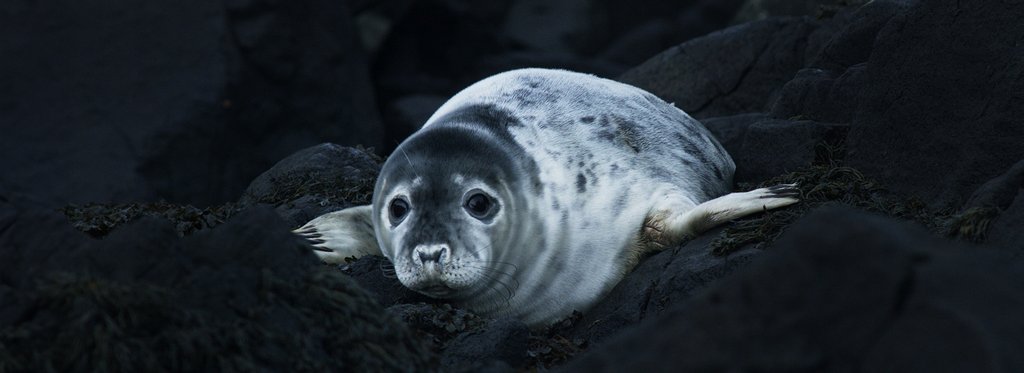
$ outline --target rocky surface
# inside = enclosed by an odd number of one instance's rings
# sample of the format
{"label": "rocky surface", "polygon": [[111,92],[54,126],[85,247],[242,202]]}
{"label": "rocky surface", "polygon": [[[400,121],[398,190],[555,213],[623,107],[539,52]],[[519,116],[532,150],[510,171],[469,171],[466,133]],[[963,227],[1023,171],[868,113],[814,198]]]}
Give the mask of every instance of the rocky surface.
{"label": "rocky surface", "polygon": [[742,370],[801,371],[996,371],[1024,367],[1024,359],[1019,353],[1024,322],[1016,313],[1024,306],[1024,261],[1007,261],[1004,254],[942,242],[916,226],[843,208],[823,208],[796,222],[783,237],[750,265],[729,278],[723,279],[689,300],[594,349],[566,367],[566,371],[707,371]]}
{"label": "rocky surface", "polygon": [[73,229],[62,214],[38,210],[16,211],[2,234],[0,281],[0,371],[35,371],[45,367],[60,371],[225,371],[278,370],[318,371],[329,370],[424,370],[437,364],[427,344],[396,318],[386,314],[373,297],[347,276],[321,266],[306,245],[289,232],[289,226],[269,208],[251,209],[212,229],[180,239],[172,223],[160,218],[144,218],[122,226],[100,241]]}
{"label": "rocky surface", "polygon": [[[226,1],[151,5],[6,2],[0,9],[0,48],[6,57],[0,66],[0,117],[7,123],[0,147],[0,372],[38,371],[243,370],[377,370],[510,371],[553,368],[571,371],[670,370],[828,371],[1020,371],[1024,336],[1024,281],[1024,148],[1022,52],[1024,4],[974,0],[900,1],[688,1],[669,5],[663,2],[507,0],[477,3],[443,0],[376,2],[362,0],[298,3]],[[321,265],[289,230],[324,212],[369,202],[382,156],[458,89],[493,72],[524,66],[560,67],[614,77],[649,90],[699,118],[737,160],[737,191],[780,182],[800,183],[802,204],[740,220],[647,258],[597,305],[543,330],[530,330],[514,319],[491,320],[404,289],[383,257],[366,257],[338,266]]]}

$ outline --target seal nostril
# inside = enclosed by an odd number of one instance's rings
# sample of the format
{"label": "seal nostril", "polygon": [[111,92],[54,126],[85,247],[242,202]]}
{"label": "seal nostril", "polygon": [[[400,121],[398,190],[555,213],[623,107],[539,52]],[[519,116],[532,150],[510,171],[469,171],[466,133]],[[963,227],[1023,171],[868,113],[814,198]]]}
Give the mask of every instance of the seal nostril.
{"label": "seal nostril", "polygon": [[442,252],[439,250],[431,252],[422,252],[422,251],[418,254],[421,261],[425,263],[430,261],[435,262],[439,262]]}
{"label": "seal nostril", "polygon": [[420,262],[424,264],[432,262],[435,263],[441,263],[442,257],[448,249],[446,246],[436,245],[432,246],[421,246],[416,249],[416,253]]}

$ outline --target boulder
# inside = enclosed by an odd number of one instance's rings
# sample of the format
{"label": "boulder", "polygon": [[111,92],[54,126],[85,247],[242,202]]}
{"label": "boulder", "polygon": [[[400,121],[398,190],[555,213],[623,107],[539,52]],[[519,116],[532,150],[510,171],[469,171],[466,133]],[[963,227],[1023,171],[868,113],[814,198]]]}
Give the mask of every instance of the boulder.
{"label": "boulder", "polygon": [[810,19],[789,17],[769,19],[736,26],[700,37],[666,50],[620,76],[619,80],[646,90],[675,105],[696,118],[705,118],[763,111],[769,109],[778,91],[804,64],[808,35],[818,27],[818,22]]}
{"label": "boulder", "polygon": [[737,167],[734,179],[736,183],[757,183],[782,174],[810,166],[816,161],[820,163],[829,161],[824,156],[828,150],[821,147],[835,146],[843,141],[848,131],[848,125],[816,122],[812,121],[796,121],[771,119],[753,123],[746,132],[741,150],[732,154]]}
{"label": "boulder", "polygon": [[1019,337],[1024,330],[1024,320],[1017,316],[1024,312],[1024,284],[1017,280],[1024,272],[1024,261],[1010,261],[1001,253],[964,248],[936,239],[923,230],[909,224],[844,208],[829,207],[810,214],[791,226],[776,243],[744,269],[716,283],[688,301],[596,347],[564,368],[568,371],[854,371],[1012,371],[1024,369],[1024,358],[1017,353],[1024,345]]}
{"label": "boulder", "polygon": [[329,143],[325,143],[301,150],[283,159],[252,181],[242,194],[238,204],[242,206],[252,206],[260,204],[266,204],[274,206],[282,217],[296,227],[322,214],[357,205],[370,203],[382,160],[378,157],[364,149],[347,147]]}
{"label": "boulder", "polygon": [[569,336],[593,343],[598,343],[642,321],[655,318],[716,281],[748,263],[761,250],[743,249],[726,256],[714,256],[710,247],[711,241],[721,233],[721,228],[706,233],[687,243],[658,253],[642,260],[634,270],[626,275],[620,283],[594,307],[583,312],[583,318],[568,332]]}
{"label": "boulder", "polygon": [[172,202],[211,205],[235,199],[249,180],[281,158],[295,150],[327,140],[347,144],[378,145],[381,135],[364,55],[358,47],[344,1],[319,1],[301,4],[225,0],[221,2],[189,1],[166,5],[112,1],[87,6],[70,0],[31,5],[5,4],[0,11],[0,54],[13,57],[0,62],[5,93],[0,98],[0,114],[7,124],[0,145],[9,156],[0,157],[1,181],[14,191],[33,194],[49,206],[58,207],[68,203],[141,201],[161,198]]}
{"label": "boulder", "polygon": [[978,186],[999,174],[1024,157],[1024,126],[1018,122],[1024,114],[1024,101],[1018,93],[1024,91],[1024,51],[1017,46],[1024,36],[1024,3],[940,0],[920,2],[905,13],[893,18],[879,31],[866,70],[866,80],[848,139],[847,163],[900,193],[919,198],[936,208],[959,207]]}
{"label": "boulder", "polygon": [[743,143],[746,133],[751,125],[767,118],[767,115],[763,113],[747,113],[729,116],[708,118],[699,121],[715,136],[716,140],[720,142],[725,150],[734,157],[742,150]]}
{"label": "boulder", "polygon": [[0,239],[0,293],[5,300],[0,307],[0,366],[19,370],[112,371],[172,370],[203,371],[302,370],[419,370],[435,368],[436,358],[423,342],[348,277],[319,265],[307,245],[291,234],[286,223],[267,208],[245,211],[221,226],[180,239],[172,223],[148,217],[119,228],[102,240],[93,240],[74,230],[61,216],[48,212],[23,212]]}

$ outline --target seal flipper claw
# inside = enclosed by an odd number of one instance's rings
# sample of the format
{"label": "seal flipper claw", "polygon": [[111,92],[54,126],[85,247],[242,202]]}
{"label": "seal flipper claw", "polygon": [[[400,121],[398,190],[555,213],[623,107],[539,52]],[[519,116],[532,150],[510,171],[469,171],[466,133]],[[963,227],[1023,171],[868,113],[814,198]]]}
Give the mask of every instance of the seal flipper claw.
{"label": "seal flipper claw", "polygon": [[323,261],[329,263],[339,263],[350,257],[360,257],[366,255],[381,255],[371,220],[372,206],[364,205],[345,209],[321,215],[292,232],[308,241],[313,247],[314,253]]}

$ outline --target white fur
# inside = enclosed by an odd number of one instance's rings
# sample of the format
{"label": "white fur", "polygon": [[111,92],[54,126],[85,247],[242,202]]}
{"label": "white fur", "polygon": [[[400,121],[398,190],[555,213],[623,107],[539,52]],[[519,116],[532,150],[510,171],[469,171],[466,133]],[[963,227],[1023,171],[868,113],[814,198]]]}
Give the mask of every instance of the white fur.
{"label": "white fur", "polygon": [[[724,195],[732,188],[733,161],[701,124],[677,108],[638,88],[590,75],[558,70],[522,69],[491,76],[456,94],[428,119],[420,133],[441,125],[442,117],[457,110],[485,105],[514,114],[519,123],[507,128],[509,135],[536,166],[542,189],[530,192],[529,204],[510,214],[508,225],[519,230],[509,247],[491,247],[492,261],[514,264],[518,288],[507,302],[494,301],[502,294],[483,294],[466,301],[464,305],[483,314],[513,316],[535,326],[558,320],[575,310],[586,310],[614,286],[633,266],[645,234],[656,234],[655,239],[670,244],[722,222],[769,208],[795,203],[792,187],[778,199],[773,196],[779,190],[762,190]],[[333,248],[337,255],[374,252],[352,246],[373,244],[364,234],[331,222],[336,218],[326,216],[309,223],[318,232],[332,231],[322,245]],[[403,236],[402,227],[388,234],[378,225],[377,232],[380,244],[394,246],[393,238]],[[455,189],[472,178],[471,170],[461,170],[451,178]],[[405,267],[396,261],[396,270],[401,276]],[[476,186],[497,193],[491,186],[481,184]],[[386,221],[383,208],[376,222]],[[348,241],[339,237],[348,235],[360,237]],[[385,248],[384,255],[395,255]]]}

